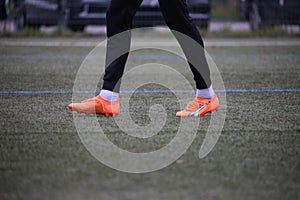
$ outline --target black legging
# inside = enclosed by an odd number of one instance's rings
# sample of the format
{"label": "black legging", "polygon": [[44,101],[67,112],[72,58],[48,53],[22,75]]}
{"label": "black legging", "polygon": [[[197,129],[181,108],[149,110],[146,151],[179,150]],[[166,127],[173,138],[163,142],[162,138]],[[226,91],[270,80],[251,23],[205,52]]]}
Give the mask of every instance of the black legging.
{"label": "black legging", "polygon": [[[106,64],[103,87],[101,88],[112,91],[119,92],[120,86],[120,80],[123,74],[125,65],[128,57],[128,53],[126,53],[114,60],[114,54],[118,49],[122,48],[129,52],[130,46],[130,41],[131,37],[129,33],[121,38],[121,42],[117,37],[111,37],[119,33],[132,29],[133,18],[136,12],[143,0],[111,0],[106,16],[107,26],[107,34],[108,40],[106,58]],[[174,30],[188,36],[194,40],[204,48],[203,41],[199,32],[189,15],[186,0],[159,0],[160,7],[166,23],[171,30]],[[202,48],[193,48],[179,35],[174,32],[173,33],[180,44],[186,56],[188,61],[192,61],[192,63],[196,63],[196,67],[189,63],[190,67],[193,74],[197,89],[203,89],[208,88],[211,84],[209,68],[205,56],[204,51]]]}

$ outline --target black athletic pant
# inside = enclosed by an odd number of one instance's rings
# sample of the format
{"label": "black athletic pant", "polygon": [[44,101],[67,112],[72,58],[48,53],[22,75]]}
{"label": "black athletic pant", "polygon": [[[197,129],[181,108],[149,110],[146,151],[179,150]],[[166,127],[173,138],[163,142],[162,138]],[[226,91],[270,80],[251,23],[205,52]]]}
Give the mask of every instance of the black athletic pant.
{"label": "black athletic pant", "polygon": [[[101,88],[112,91],[119,92],[121,78],[123,74],[128,55],[128,53],[126,53],[116,59],[114,57],[114,53],[121,48],[127,52],[130,50],[130,42],[131,36],[129,32],[118,39],[118,37],[111,39],[111,37],[119,33],[132,29],[133,18],[136,12],[143,0],[111,0],[106,16],[107,26],[107,35],[108,39],[106,57],[106,64],[103,87]],[[170,29],[179,32],[188,36],[194,40],[203,47],[204,47],[203,41],[199,32],[189,15],[187,7],[186,0],[159,0],[160,7],[166,23]],[[196,52],[184,39],[174,32],[173,33],[182,48],[188,61],[194,60],[192,63],[195,63],[195,58],[197,59],[197,66],[192,65],[189,61],[190,68],[193,74],[197,89],[203,89],[208,88],[211,84],[209,68],[205,57],[203,48],[198,48]]]}

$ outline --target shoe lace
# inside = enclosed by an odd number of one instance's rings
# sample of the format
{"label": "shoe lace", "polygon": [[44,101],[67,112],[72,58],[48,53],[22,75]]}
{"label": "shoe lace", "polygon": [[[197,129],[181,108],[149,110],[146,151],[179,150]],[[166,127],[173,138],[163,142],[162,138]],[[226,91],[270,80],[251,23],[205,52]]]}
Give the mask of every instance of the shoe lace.
{"label": "shoe lace", "polygon": [[205,101],[201,100],[203,101],[200,100],[200,101],[195,98],[194,100],[189,102],[187,105],[185,110],[188,111],[194,111],[198,109],[204,105],[205,104],[210,103],[210,99],[209,101]]}
{"label": "shoe lace", "polygon": [[199,103],[195,100],[191,101],[187,104],[187,105],[185,109],[187,111],[193,111],[198,109],[199,107]]}
{"label": "shoe lace", "polygon": [[86,102],[95,101],[97,99],[97,95],[96,97],[90,98],[83,101],[82,102],[82,103]]}

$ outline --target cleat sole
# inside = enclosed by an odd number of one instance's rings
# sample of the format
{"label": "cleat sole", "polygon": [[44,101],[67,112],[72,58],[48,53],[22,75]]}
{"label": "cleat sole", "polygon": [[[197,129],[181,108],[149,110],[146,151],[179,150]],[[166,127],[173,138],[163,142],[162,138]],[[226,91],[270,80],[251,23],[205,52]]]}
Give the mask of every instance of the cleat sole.
{"label": "cleat sole", "polygon": [[115,117],[120,113],[96,113],[96,115],[101,115],[107,117]]}

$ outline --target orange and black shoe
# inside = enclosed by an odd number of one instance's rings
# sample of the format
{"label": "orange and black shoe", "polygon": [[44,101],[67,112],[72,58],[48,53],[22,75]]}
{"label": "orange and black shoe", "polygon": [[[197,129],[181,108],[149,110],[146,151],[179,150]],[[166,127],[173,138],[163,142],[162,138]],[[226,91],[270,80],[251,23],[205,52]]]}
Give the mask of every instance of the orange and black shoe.
{"label": "orange and black shoe", "polygon": [[212,113],[213,111],[217,111],[219,107],[219,101],[217,95],[215,94],[216,95],[212,98],[205,98],[195,97],[195,99],[187,104],[186,108],[183,110],[176,113],[176,117],[195,117],[197,116],[202,117],[206,114],[208,113]]}
{"label": "orange and black shoe", "polygon": [[108,101],[104,99],[100,96],[96,96],[96,97],[85,100],[79,103],[72,103],[68,105],[68,108],[73,111],[75,111],[79,113],[84,113],[88,115],[91,114],[96,114],[108,116],[113,116],[113,117],[118,115],[120,111],[120,103],[119,99],[113,102]]}

